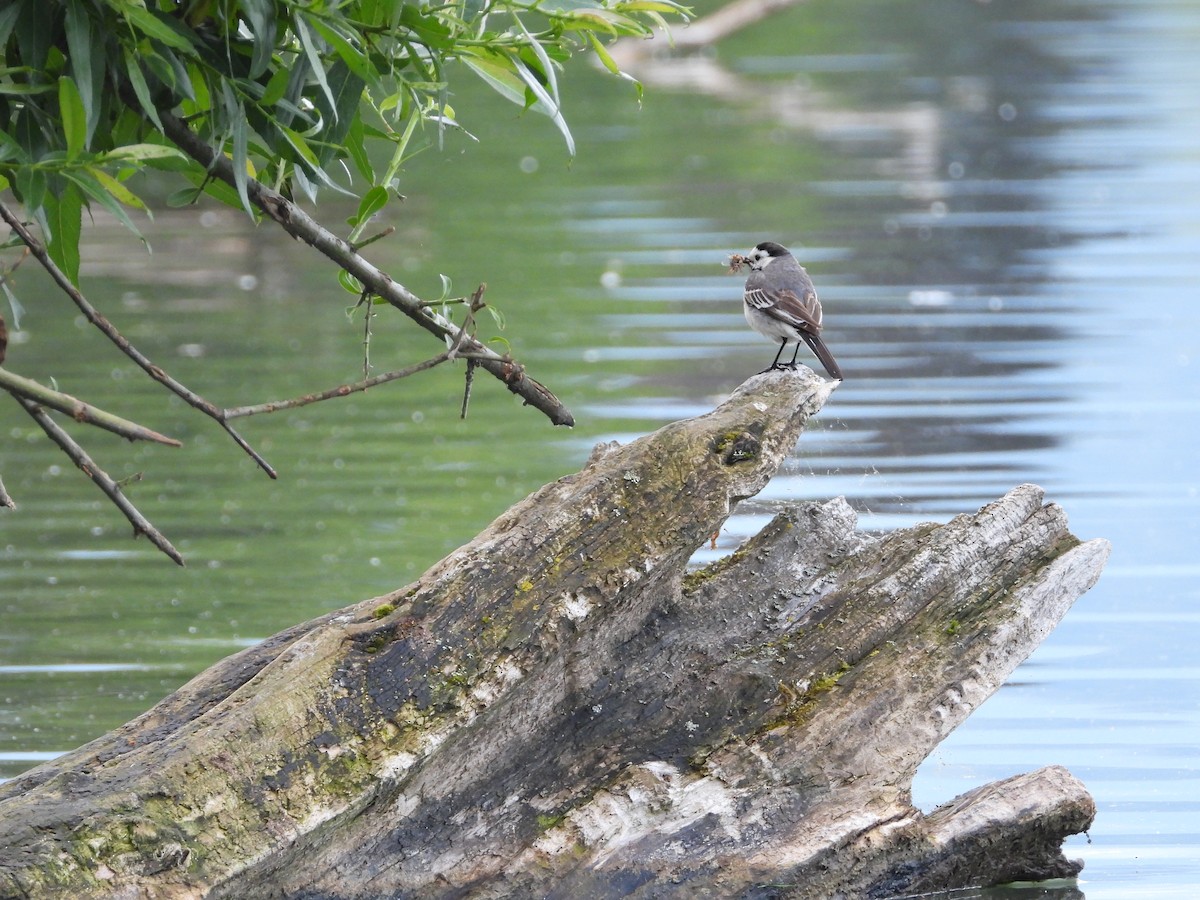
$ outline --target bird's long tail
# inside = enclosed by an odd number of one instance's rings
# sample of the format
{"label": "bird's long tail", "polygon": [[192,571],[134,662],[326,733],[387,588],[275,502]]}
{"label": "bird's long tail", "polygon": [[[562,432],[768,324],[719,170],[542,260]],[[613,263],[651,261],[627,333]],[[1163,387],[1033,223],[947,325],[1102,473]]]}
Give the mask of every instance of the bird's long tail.
{"label": "bird's long tail", "polygon": [[839,366],[832,354],[819,336],[802,331],[801,336],[817,357],[830,376],[836,380],[843,381],[843,376]]}

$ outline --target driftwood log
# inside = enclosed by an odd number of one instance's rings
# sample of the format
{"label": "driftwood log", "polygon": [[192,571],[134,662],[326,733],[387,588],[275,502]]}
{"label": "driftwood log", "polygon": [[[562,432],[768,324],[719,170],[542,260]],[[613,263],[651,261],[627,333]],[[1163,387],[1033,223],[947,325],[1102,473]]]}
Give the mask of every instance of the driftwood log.
{"label": "driftwood log", "polygon": [[625,446],[601,445],[583,470],[538,490],[408,587],[286,631],[213,667],[130,724],[0,787],[0,897],[240,898],[531,897],[872,897],[1076,874],[1080,865],[1062,857],[1061,840],[1088,827],[1095,807],[1080,782],[1057,766],[979,788],[926,815],[911,806],[909,785],[920,762],[1025,659],[1101,572],[1109,545],[1071,536],[1062,510],[1026,484],[971,515],[873,537],[860,532],[845,501],[795,504],[729,557],[691,573],[687,561],[742,500],[763,487],[834,387],[803,370],[755,375],[713,413],[673,424]]}

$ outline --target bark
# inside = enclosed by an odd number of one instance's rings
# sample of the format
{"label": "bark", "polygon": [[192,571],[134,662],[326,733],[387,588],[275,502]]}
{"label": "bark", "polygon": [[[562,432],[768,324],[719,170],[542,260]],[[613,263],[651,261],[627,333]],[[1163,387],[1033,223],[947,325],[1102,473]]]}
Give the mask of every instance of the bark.
{"label": "bark", "polygon": [[1095,809],[1083,786],[1062,769],[1050,768],[980,788],[925,816],[910,806],[910,784],[917,766],[1039,643],[1100,573],[1109,545],[1072,537],[1062,510],[1026,484],[973,514],[875,537],[856,532],[854,514],[844,500],[793,505],[732,555],[696,573],[686,563],[741,500],[761,490],[834,386],[803,370],[756,375],[713,413],[671,425],[626,446],[600,445],[583,471],[536,491],[408,587],[291,629],[217,665],[126,727],[0,787],[0,896],[245,898],[874,896],[1074,874],[1080,866],[1062,858],[1061,840],[1088,827]]}

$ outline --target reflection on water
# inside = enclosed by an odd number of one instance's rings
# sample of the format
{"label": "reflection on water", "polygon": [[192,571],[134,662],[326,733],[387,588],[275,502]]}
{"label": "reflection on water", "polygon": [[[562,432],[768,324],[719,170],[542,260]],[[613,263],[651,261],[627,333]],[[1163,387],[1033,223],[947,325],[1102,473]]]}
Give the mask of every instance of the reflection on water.
{"label": "reflection on water", "polygon": [[[515,354],[572,407],[580,426],[558,431],[478,377],[469,421],[457,421],[462,371],[447,368],[353,399],[244,423],[244,433],[283,474],[271,484],[214,429],[156,391],[83,328],[57,319],[64,302],[22,272],[26,335],[8,364],[186,441],[182,451],[88,438],[116,478],[145,473],[134,497],[189,558],[181,573],[154,556],[11,409],[2,474],[22,509],[1,519],[0,774],[10,775],[131,718],[208,663],[282,627],[406,582],[531,489],[579,466],[596,440],[631,439],[669,420],[706,411],[775,352],[744,325],[739,277],[726,274],[721,260],[768,237],[789,244],[810,269],[825,304],[827,341],[848,375],[777,478],[727,524],[713,557],[730,551],[786,501],[846,495],[866,528],[886,529],[974,509],[1021,481],[1036,481],[1068,509],[1076,534],[1113,540],[1111,569],[1031,661],[929,760],[914,790],[925,807],[986,781],[1055,762],[1069,766],[1098,798],[1096,828],[1070,850],[1088,861],[1081,887],[1096,898],[1188,896],[1200,876],[1195,856],[1200,808],[1196,586],[1197,488],[1190,448],[1197,407],[1195,286],[1200,199],[1198,75],[1186,36],[1200,30],[1200,13],[1182,2],[878,3],[852,10],[818,0],[726,42],[703,62],[712,90],[657,84],[648,69],[646,110],[637,111],[621,87],[576,73],[568,104],[582,156],[567,169],[554,130],[538,120],[514,122],[482,93],[464,90],[454,105],[483,143],[419,156],[410,167],[411,191],[376,259],[422,295],[437,296],[442,272],[463,292],[486,279],[489,300],[505,311]],[[97,228],[85,262],[88,292],[142,347],[184,381],[225,406],[287,397],[359,377],[362,320],[347,321],[348,297],[288,239],[247,229],[237,213],[184,211],[159,214],[150,257],[117,230]],[[381,317],[374,325],[370,359],[379,372],[437,352],[427,340]]]}

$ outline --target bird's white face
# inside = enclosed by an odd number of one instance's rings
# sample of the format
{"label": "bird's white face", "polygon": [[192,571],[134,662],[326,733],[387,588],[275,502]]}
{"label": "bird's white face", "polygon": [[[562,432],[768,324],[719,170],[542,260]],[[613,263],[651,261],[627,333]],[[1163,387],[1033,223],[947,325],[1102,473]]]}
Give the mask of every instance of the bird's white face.
{"label": "bird's white face", "polygon": [[775,259],[766,250],[759,247],[756,247],[747,254],[744,258],[749,266],[753,270],[762,270]]}

